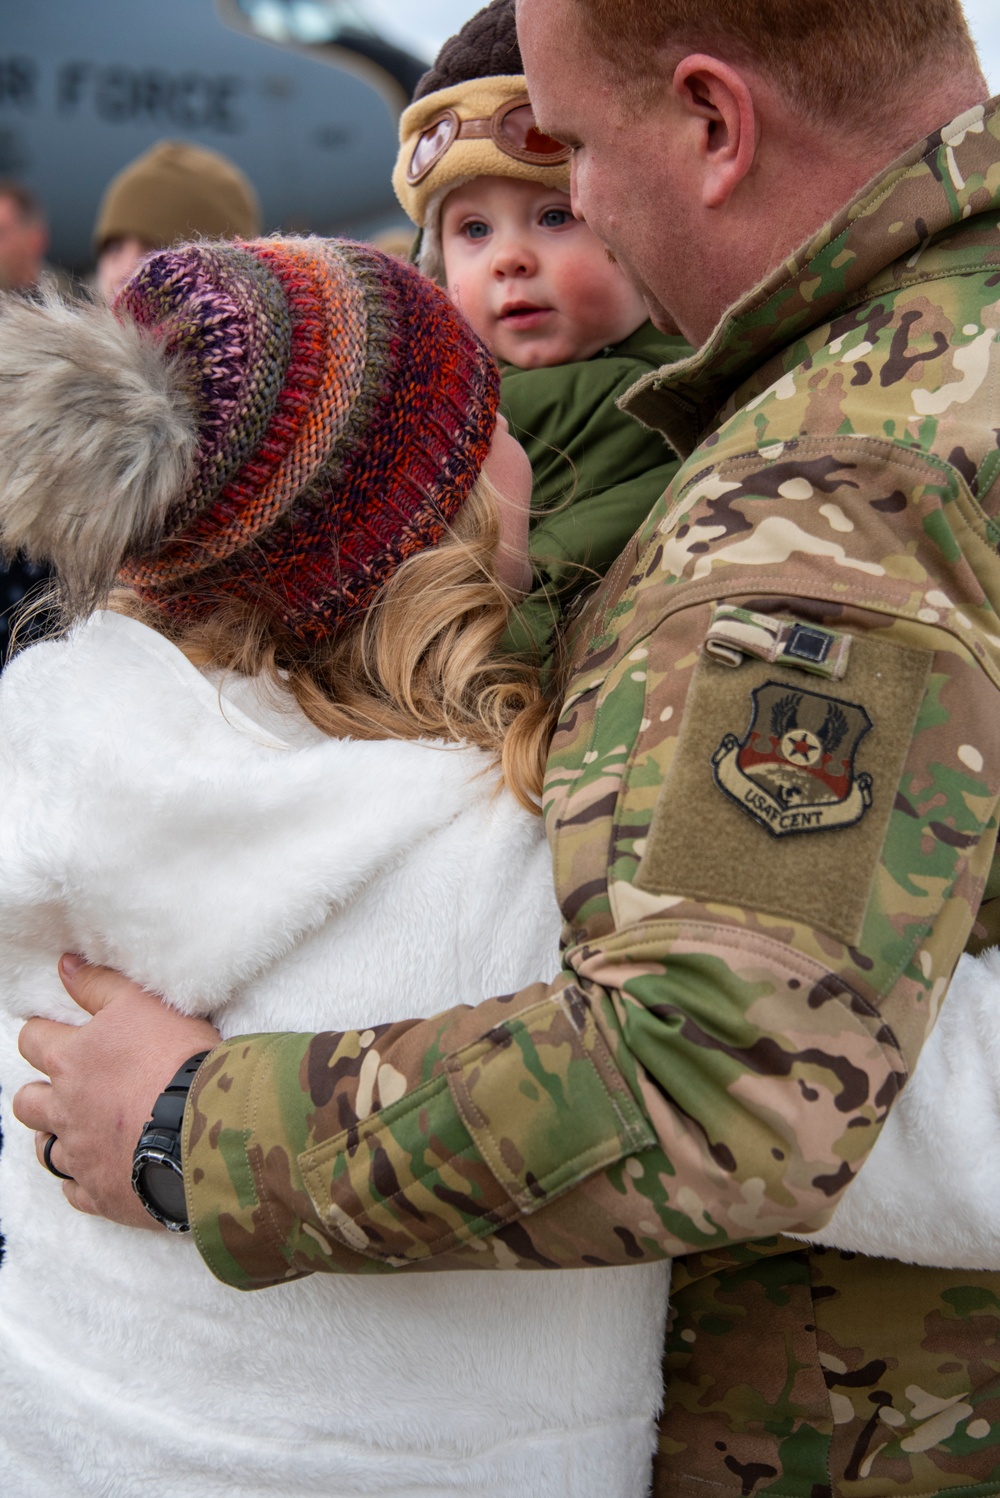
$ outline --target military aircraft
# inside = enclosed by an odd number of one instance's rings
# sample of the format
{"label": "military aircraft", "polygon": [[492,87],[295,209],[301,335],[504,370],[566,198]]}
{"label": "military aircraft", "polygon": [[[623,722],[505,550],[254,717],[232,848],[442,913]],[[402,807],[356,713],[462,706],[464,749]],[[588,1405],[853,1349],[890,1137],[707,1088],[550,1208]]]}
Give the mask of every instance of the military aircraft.
{"label": "military aircraft", "polygon": [[18,177],[38,194],[50,219],[52,259],[79,270],[91,260],[91,233],[102,190],[118,170],[160,138],[181,138],[221,150],[245,170],[259,191],[267,229],[365,234],[402,220],[390,186],[398,117],[427,63],[394,46],[367,21],[362,0],[30,0],[0,0],[0,176]]}

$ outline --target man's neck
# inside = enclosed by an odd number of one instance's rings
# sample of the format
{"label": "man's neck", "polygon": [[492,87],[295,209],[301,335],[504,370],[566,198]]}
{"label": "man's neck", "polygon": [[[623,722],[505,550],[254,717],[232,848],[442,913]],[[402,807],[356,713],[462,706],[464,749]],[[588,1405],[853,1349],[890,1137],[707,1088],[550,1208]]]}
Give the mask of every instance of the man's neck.
{"label": "man's neck", "polygon": [[[715,277],[700,316],[694,313],[685,332],[705,341],[727,309],[743,298],[779,265],[794,255],[810,238],[907,150],[954,118],[986,100],[988,90],[981,75],[975,70],[956,79],[937,81],[921,95],[913,84],[900,108],[886,112],[886,128],[882,134],[837,135],[827,127],[776,113],[762,113],[760,149],[755,167],[728,208],[727,250],[717,261]],[[722,225],[709,225],[709,236],[721,234]]]}

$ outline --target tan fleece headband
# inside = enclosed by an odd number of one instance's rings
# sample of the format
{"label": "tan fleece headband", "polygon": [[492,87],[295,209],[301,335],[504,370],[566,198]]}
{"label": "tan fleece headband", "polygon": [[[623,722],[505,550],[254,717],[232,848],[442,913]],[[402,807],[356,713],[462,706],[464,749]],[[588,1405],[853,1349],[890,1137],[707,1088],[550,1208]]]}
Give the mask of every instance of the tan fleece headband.
{"label": "tan fleece headband", "polygon": [[541,183],[569,192],[570,172],[567,152],[551,149],[557,144],[535,131],[532,118],[516,114],[529,105],[523,74],[475,79],[432,93],[410,105],[399,122],[401,147],[392,181],[398,199],[412,221],[422,228],[428,227],[428,207],[433,204],[438,208],[449,190],[472,179],[489,175]]}

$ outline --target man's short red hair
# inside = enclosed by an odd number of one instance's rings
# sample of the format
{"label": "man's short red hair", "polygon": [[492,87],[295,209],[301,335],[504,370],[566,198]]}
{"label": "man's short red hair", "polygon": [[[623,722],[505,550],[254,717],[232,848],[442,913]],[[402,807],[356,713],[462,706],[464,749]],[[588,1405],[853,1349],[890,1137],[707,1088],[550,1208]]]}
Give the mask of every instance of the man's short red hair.
{"label": "man's short red hair", "polygon": [[876,124],[887,97],[898,96],[910,76],[925,74],[931,64],[978,68],[976,53],[959,0],[574,0],[596,49],[623,76],[642,84],[660,72],[656,54],[664,47],[708,52],[736,65],[750,66],[769,78],[808,117],[857,129]]}

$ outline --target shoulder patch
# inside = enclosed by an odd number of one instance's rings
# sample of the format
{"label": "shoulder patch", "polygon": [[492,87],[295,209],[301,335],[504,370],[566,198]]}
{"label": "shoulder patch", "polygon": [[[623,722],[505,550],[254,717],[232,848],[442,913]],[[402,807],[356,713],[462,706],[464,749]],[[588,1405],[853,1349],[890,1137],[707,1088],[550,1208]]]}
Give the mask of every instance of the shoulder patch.
{"label": "shoulder patch", "polygon": [[848,669],[830,692],[816,690],[800,669],[747,657],[736,670],[703,653],[695,669],[675,752],[655,806],[634,884],[646,891],[750,908],[803,922],[853,945],[859,938],[933,658],[930,651],[900,646],[873,635],[851,635]]}
{"label": "shoulder patch", "polygon": [[787,683],[770,680],[751,690],[752,717],[742,740],[727,732],[711,758],[716,785],[775,837],[849,826],[859,821],[872,803],[872,777],[866,772],[855,774],[854,759],[860,742],[873,726],[867,711],[862,706],[808,690],[790,688]]}

